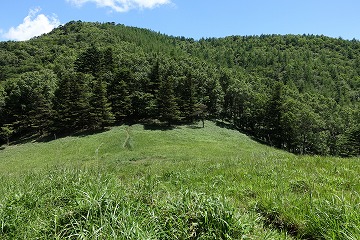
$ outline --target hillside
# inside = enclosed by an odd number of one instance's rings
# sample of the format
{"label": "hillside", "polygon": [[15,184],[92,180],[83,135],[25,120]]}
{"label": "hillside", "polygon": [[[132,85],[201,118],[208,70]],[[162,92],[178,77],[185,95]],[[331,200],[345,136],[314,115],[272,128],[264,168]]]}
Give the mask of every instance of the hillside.
{"label": "hillside", "polygon": [[[60,238],[89,239],[244,239],[358,239],[360,235],[359,158],[344,159],[327,157],[298,156],[259,144],[223,123],[205,122],[205,129],[200,125],[186,125],[171,129],[140,125],[115,127],[108,131],[97,134],[67,137],[44,143],[29,143],[7,147],[0,151],[0,177],[1,181],[0,196],[0,239],[56,239]],[[130,135],[132,148],[124,148],[128,131]]]}
{"label": "hillside", "polygon": [[207,117],[230,121],[239,129],[268,144],[294,153],[351,156],[360,155],[360,42],[356,40],[350,41],[322,36],[304,35],[291,35],[233,36],[218,39],[214,38],[196,40],[183,37],[173,37],[147,30],[111,23],[90,23],[75,21],[55,29],[50,33],[25,42],[0,42],[0,113],[1,139],[3,143],[56,134],[60,135],[89,130],[95,130],[126,122],[140,122],[153,118],[170,125],[187,123]]}

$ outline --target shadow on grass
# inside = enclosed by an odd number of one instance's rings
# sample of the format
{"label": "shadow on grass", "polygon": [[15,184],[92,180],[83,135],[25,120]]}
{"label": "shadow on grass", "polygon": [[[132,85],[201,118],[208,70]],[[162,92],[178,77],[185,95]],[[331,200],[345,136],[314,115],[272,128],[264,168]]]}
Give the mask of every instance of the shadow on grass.
{"label": "shadow on grass", "polygon": [[[51,133],[40,135],[42,134],[28,134],[19,138],[15,139],[9,144],[12,145],[24,144],[32,142],[44,143],[53,141],[59,139],[71,136],[76,137],[84,137],[93,135],[108,131],[111,129],[109,128],[103,128],[105,129],[91,130],[72,131],[68,131],[60,133]],[[1,150],[3,150],[4,146],[0,149]]]}
{"label": "shadow on grass", "polygon": [[190,124],[186,125],[187,128],[194,129],[204,129],[206,127],[205,123],[198,122],[194,121],[196,122],[188,123]]}
{"label": "shadow on grass", "polygon": [[258,207],[257,205],[256,211],[263,217],[263,223],[264,223],[266,227],[276,229],[280,231],[284,231],[288,233],[290,236],[297,237],[300,239],[306,239],[308,240],[317,239],[312,236],[308,234],[304,234],[304,233],[300,234],[300,226],[296,225],[296,224],[289,221],[280,213],[275,210],[269,209],[261,205],[261,202]]}
{"label": "shadow on grass", "polygon": [[214,121],[218,127],[225,128],[231,130],[235,130],[241,133],[246,135],[251,139],[261,144],[273,147],[275,147],[265,140],[260,138],[256,137],[252,131],[247,131],[239,128],[234,125],[234,124],[227,122],[219,120],[214,120]]}
{"label": "shadow on grass", "polygon": [[196,125],[187,125],[187,128],[192,129],[196,129],[194,130],[199,129],[203,129],[204,127]]}
{"label": "shadow on grass", "polygon": [[218,120],[214,120],[214,121],[216,125],[217,126],[219,127],[228,129],[233,130],[238,130],[238,131],[240,130],[233,125],[233,124],[226,122]]}
{"label": "shadow on grass", "polygon": [[170,124],[166,122],[162,122],[156,119],[155,120],[151,119],[152,120],[149,120],[141,122],[144,127],[144,130],[156,130],[167,131],[176,129],[178,127],[185,127],[191,129],[202,129],[205,127],[203,126],[199,126],[197,121],[181,121]]}
{"label": "shadow on grass", "polygon": [[145,130],[157,131],[155,130],[165,131],[173,130],[177,127],[173,125],[169,125],[166,123],[167,124],[161,123],[144,123],[143,126],[144,126],[144,130]]}
{"label": "shadow on grass", "polygon": [[39,137],[38,137],[35,139],[33,139],[37,142],[49,142],[54,140],[63,138],[71,136],[74,137],[84,137],[93,135],[109,131],[111,129],[109,128],[105,128],[103,129],[89,130],[85,130],[73,132],[66,132],[55,134],[51,134]]}
{"label": "shadow on grass", "polygon": [[172,124],[167,122],[163,122],[157,119],[144,119],[144,120],[137,122],[143,125],[144,129],[144,130],[157,131],[155,130],[166,131],[173,130],[179,125],[175,123]]}

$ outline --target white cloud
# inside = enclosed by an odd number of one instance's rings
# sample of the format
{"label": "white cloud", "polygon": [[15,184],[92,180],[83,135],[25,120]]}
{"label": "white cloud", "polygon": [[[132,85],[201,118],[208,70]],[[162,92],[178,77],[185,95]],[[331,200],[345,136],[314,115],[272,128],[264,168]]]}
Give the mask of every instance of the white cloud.
{"label": "white cloud", "polygon": [[22,41],[27,40],[33,37],[41,35],[49,32],[56,27],[60,25],[60,21],[58,19],[55,15],[49,17],[43,14],[38,14],[41,10],[40,8],[30,9],[28,16],[26,16],[21,24],[16,27],[12,27],[6,32],[2,34],[2,37],[6,39]]}
{"label": "white cloud", "polygon": [[94,4],[95,2],[98,7],[108,7],[117,12],[126,12],[132,9],[143,9],[147,8],[150,9],[163,5],[172,3],[171,2],[171,0],[66,0],[69,2],[79,7],[88,2],[93,2]]}

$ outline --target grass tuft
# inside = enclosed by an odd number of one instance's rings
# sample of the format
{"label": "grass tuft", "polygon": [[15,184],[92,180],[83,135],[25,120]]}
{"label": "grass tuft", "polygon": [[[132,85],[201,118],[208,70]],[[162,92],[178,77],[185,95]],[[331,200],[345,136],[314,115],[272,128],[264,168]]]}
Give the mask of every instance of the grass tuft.
{"label": "grass tuft", "polygon": [[69,137],[45,143],[30,143],[8,147],[0,151],[0,239],[295,239],[360,239],[360,163],[358,158],[344,158],[297,156],[256,143],[241,133],[207,122],[205,128],[198,128],[182,126],[169,130],[159,129],[145,130],[143,125],[132,125],[129,135],[136,140],[136,147],[129,151],[121,145],[128,139],[124,134],[126,126],[116,127],[106,132],[89,136]]}

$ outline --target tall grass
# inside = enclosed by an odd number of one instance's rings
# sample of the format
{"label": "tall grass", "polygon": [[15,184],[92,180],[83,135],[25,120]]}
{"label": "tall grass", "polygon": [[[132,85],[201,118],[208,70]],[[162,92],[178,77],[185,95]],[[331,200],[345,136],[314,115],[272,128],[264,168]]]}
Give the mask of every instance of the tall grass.
{"label": "tall grass", "polygon": [[253,238],[263,239],[269,236],[278,238],[282,236],[274,231],[264,230],[256,216],[237,210],[229,200],[216,194],[207,194],[184,188],[179,191],[171,191],[162,181],[160,177],[149,175],[139,175],[125,182],[114,175],[91,169],[59,169],[23,176],[18,179],[8,180],[3,189],[6,194],[1,198],[0,219],[1,226],[0,233],[0,239],[236,239],[247,236]]}
{"label": "tall grass", "polygon": [[6,148],[0,152],[0,238],[9,239],[151,239],[360,239],[360,175],[360,163],[358,158],[346,159],[321,157],[297,156],[262,145],[235,131],[218,127],[213,123],[207,121],[205,129],[183,126],[168,131],[146,130],[140,125],[132,126],[131,137],[137,143],[131,152],[122,146],[127,138],[124,134],[126,127],[117,127],[108,132],[84,137],[69,137],[46,143],[33,143]]}

